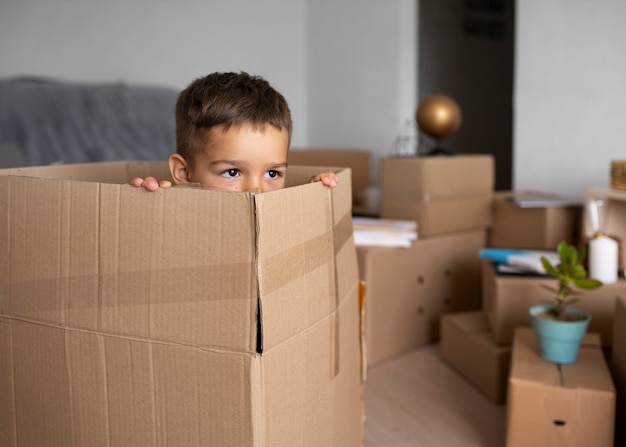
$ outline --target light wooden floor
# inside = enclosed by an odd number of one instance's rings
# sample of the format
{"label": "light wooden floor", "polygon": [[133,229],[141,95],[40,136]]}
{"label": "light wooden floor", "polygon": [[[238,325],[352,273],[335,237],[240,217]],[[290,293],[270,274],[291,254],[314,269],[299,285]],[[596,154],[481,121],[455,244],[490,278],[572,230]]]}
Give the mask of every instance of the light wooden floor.
{"label": "light wooden floor", "polygon": [[421,348],[401,357],[372,367],[368,370],[365,391],[366,420],[364,430],[364,447],[501,447],[505,445],[505,406],[495,404],[471,385],[458,373],[445,363],[441,357],[438,343]]}

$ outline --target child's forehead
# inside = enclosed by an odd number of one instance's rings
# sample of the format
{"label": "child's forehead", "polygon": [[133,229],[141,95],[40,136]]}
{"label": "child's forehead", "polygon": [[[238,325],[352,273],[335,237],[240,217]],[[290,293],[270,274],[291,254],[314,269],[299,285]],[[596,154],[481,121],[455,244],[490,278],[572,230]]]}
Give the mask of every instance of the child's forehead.
{"label": "child's forehead", "polygon": [[209,129],[205,134],[202,142],[205,147],[220,146],[224,144],[232,144],[236,142],[253,141],[272,141],[273,144],[277,144],[289,146],[289,135],[287,129],[280,129],[270,125],[258,126],[251,124],[244,124],[233,126],[224,126],[222,125]]}
{"label": "child's forehead", "polygon": [[287,131],[270,126],[263,128],[256,128],[252,126],[232,126],[229,128],[211,129],[201,141],[197,151],[213,157],[219,157],[228,158],[232,154],[237,154],[242,158],[252,157],[261,153],[274,154],[274,158],[279,156],[284,158],[287,154],[289,146],[289,137]]}

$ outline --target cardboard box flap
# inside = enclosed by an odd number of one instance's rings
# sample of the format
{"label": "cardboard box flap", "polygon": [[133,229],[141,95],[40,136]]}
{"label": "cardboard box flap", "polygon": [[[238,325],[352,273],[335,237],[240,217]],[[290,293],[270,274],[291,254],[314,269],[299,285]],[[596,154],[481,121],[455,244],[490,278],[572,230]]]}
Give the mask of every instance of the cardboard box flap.
{"label": "cardboard box flap", "polygon": [[[260,292],[263,332],[263,348],[267,349],[333,312],[336,305],[332,210],[328,198],[328,192],[321,184],[309,184],[297,189],[286,189],[256,196],[258,236],[257,243],[259,294]],[[298,216],[299,222],[294,222],[294,216]],[[299,197],[293,200],[294,193]]]}
{"label": "cardboard box flap", "polygon": [[[339,171],[340,185],[336,188],[327,188],[318,182],[255,196],[258,235],[257,239],[259,288],[263,337],[262,348],[264,352],[330,314],[334,313],[341,300],[345,298],[358,279],[352,235],[350,181],[350,169]],[[337,269],[341,268],[336,260],[352,253],[352,271],[338,275]],[[313,170],[288,168],[307,181]],[[294,216],[298,216],[299,222],[294,222]]]}
{"label": "cardboard box flap", "polygon": [[[175,188],[149,193],[128,185],[86,183],[77,188],[73,181],[19,177],[0,177],[0,182],[11,182],[8,199],[9,219],[1,237],[12,240],[6,256],[9,290],[0,297],[0,308],[4,314],[55,325],[136,337],[145,337],[175,342],[248,351],[256,338],[256,270],[254,264],[255,227],[251,195]],[[237,222],[237,226],[218,232],[206,230],[221,219]],[[219,317],[225,312],[231,316],[228,322]],[[180,220],[192,210],[193,218]],[[34,184],[46,183],[33,190]]]}
{"label": "cardboard box flap", "polygon": [[114,161],[112,162],[84,163],[66,164],[0,169],[0,175],[7,175],[69,180],[121,184],[126,183],[133,178],[152,176],[160,180],[171,180],[168,163],[160,161]]}

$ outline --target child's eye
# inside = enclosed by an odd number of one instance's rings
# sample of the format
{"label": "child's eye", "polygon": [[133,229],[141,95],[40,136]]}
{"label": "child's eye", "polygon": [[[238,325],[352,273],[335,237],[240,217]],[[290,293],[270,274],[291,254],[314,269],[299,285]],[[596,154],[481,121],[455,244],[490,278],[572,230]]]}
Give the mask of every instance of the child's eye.
{"label": "child's eye", "polygon": [[221,175],[228,178],[232,178],[237,177],[240,173],[238,169],[236,169],[232,168],[234,169],[229,169],[223,172],[222,173]]}
{"label": "child's eye", "polygon": [[270,179],[274,179],[279,178],[282,174],[281,172],[274,170],[270,170],[266,172],[265,177]]}

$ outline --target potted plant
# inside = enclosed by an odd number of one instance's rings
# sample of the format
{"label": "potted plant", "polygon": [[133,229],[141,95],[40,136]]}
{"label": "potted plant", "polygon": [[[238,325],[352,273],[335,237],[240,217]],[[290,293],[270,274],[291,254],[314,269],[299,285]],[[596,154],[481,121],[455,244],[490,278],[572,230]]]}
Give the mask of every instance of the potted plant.
{"label": "potted plant", "polygon": [[546,257],[541,257],[541,262],[547,274],[557,279],[558,283],[556,290],[549,288],[556,292],[555,299],[548,304],[541,304],[533,306],[529,310],[533,328],[537,337],[541,357],[550,362],[557,363],[571,363],[576,360],[581,341],[586,333],[591,316],[587,312],[571,306],[578,298],[568,296],[576,294],[576,287],[583,289],[594,289],[603,285],[601,281],[587,277],[587,272],[583,263],[586,254],[584,247],[579,250],[574,246],[563,241],[558,244],[557,251],[560,262],[553,266]]}

